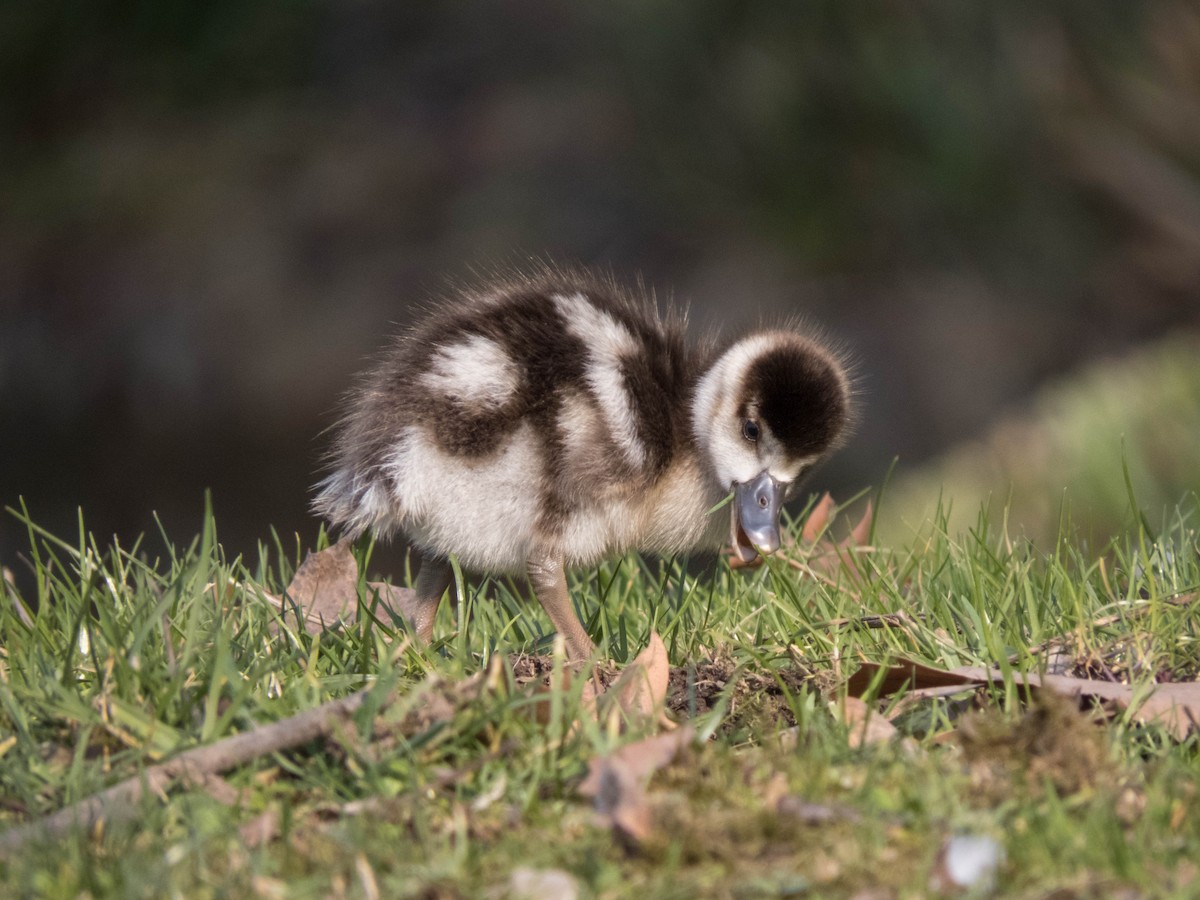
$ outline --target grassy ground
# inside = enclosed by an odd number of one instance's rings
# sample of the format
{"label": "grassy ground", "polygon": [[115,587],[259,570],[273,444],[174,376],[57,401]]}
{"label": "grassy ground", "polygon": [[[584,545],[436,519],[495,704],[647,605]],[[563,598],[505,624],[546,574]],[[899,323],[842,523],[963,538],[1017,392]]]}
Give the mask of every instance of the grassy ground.
{"label": "grassy ground", "polygon": [[[28,528],[37,589],[0,603],[0,831],[43,817],[178,753],[371,687],[368,703],[325,738],[235,767],[223,780],[173,782],[139,800],[135,818],[26,844],[0,861],[6,896],[573,896],[627,897],[928,896],[945,868],[940,858],[954,835],[991,839],[1000,896],[1200,896],[1197,737],[1179,739],[1131,712],[1028,699],[1011,674],[1044,669],[1052,645],[1068,672],[1135,681],[1194,680],[1200,668],[1200,605],[1178,601],[1200,585],[1194,497],[1154,535],[1142,531],[1085,554],[1066,541],[1040,549],[985,524],[950,535],[933,520],[905,549],[865,549],[851,568],[816,574],[778,562],[756,571],[689,575],[677,565],[626,559],[578,576],[572,590],[593,634],[619,664],[631,659],[657,630],[674,668],[668,705],[676,719],[693,718],[701,739],[649,782],[652,832],[633,846],[602,824],[576,789],[591,759],[640,737],[580,716],[580,679],[544,693],[530,673],[554,664],[547,620],[507,582],[470,583],[461,604],[444,604],[432,648],[413,647],[396,619],[369,597],[355,625],[314,635],[284,627],[263,592],[280,593],[301,556],[299,548],[264,547],[257,559],[226,559],[209,515],[197,540],[153,560],[138,547],[100,546],[85,530],[68,542]],[[862,742],[846,723],[845,679],[864,660],[884,662],[900,656],[939,666],[1004,665],[1010,677],[995,688],[914,703],[894,719],[899,737]],[[457,690],[479,672],[490,672],[487,690]],[[874,708],[896,711],[895,697]]]}

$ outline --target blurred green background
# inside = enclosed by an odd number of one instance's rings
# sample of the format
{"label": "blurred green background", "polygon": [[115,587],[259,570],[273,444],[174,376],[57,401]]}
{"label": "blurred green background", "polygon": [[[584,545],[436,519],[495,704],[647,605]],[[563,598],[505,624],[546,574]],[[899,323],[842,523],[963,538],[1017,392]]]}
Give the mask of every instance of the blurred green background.
{"label": "blurred green background", "polygon": [[[970,520],[983,497],[1013,497],[1016,522],[1035,536],[1053,529],[1065,489],[1085,529],[1102,534],[1126,521],[1120,442],[1146,505],[1172,503],[1200,485],[1200,353],[1200,8],[1189,2],[916,3],[667,2],[354,2],[91,2],[0,5],[0,504],[26,499],[35,519],[58,533],[72,531],[81,504],[91,528],[128,537],[151,527],[153,509],[180,538],[199,526],[203,489],[211,486],[225,543],[249,551],[269,526],[315,534],[306,506],[338,395],[395,324],[449,276],[536,255],[615,268],[690,303],[700,323],[742,322],[799,311],[843,341],[857,356],[863,420],[854,441],[812,481],[843,495],[881,480],[894,456],[901,461],[889,519],[899,536],[943,486]],[[0,560],[10,564],[26,538],[9,518],[0,521]]]}

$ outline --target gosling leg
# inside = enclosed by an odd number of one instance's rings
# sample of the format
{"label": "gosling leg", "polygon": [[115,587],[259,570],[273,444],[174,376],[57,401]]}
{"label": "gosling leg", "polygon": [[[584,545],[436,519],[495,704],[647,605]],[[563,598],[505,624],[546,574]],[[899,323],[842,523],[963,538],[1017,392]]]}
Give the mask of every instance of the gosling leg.
{"label": "gosling leg", "polygon": [[453,569],[447,560],[422,554],[415,554],[421,560],[414,591],[401,597],[399,604],[403,615],[419,639],[428,644],[432,638],[434,619],[443,596],[453,581]]}
{"label": "gosling leg", "polygon": [[556,628],[565,640],[570,663],[583,663],[591,657],[595,648],[590,638],[573,609],[567,587],[564,565],[562,559],[547,555],[534,555],[527,561],[527,572],[530,583],[536,596]]}

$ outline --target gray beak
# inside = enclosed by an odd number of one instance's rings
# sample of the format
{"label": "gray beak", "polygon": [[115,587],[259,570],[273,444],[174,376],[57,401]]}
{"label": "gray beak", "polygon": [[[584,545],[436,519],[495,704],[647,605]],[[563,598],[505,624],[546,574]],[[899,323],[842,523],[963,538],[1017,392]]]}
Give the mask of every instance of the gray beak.
{"label": "gray beak", "polygon": [[779,517],[786,485],[774,479],[765,470],[749,481],[735,483],[733,509],[733,542],[734,548],[743,562],[751,562],[759,553],[770,554],[778,550],[781,544]]}

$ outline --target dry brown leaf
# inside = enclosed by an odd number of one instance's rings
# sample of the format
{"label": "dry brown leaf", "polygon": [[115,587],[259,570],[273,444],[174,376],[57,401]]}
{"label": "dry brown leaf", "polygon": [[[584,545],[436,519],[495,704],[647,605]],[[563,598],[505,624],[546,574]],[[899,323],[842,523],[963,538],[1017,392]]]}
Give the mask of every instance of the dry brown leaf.
{"label": "dry brown leaf", "polygon": [[898,734],[897,729],[882,715],[873,710],[867,703],[855,696],[847,696],[842,708],[845,723],[849,730],[849,745],[853,748],[888,742]]}
{"label": "dry brown leaf", "polygon": [[866,546],[870,533],[873,516],[872,503],[868,501],[864,514],[846,537],[835,543],[830,540],[823,541],[814,546],[806,561],[809,568],[817,573],[830,577],[835,576],[843,565],[852,572],[858,572],[853,554],[856,549]]}
{"label": "dry brown leaf", "polygon": [[852,530],[849,536],[841,542],[838,546],[849,548],[868,545],[873,517],[873,503],[868,499],[865,511],[859,522]]}
{"label": "dry brown leaf", "polygon": [[[1032,689],[1045,689],[1069,697],[1110,702],[1122,709],[1131,709],[1139,722],[1162,725],[1181,741],[1200,724],[1200,682],[1163,683],[1140,686],[1059,675],[1013,674],[1016,683]],[[1004,673],[997,669],[966,667],[946,670],[908,661],[887,667],[867,662],[846,682],[848,694],[861,697],[876,678],[880,678],[879,696],[894,693],[907,685],[914,690],[945,692],[1004,682]]]}
{"label": "dry brown leaf", "polygon": [[411,588],[400,587],[383,582],[369,581],[366,587],[378,596],[380,604],[392,611],[399,612],[410,625],[414,620],[417,611],[416,596],[416,591]]}
{"label": "dry brown leaf", "polygon": [[828,526],[830,519],[830,514],[834,508],[834,502],[832,497],[827,491],[812,510],[803,527],[800,539],[805,543],[811,545],[815,545]]}
{"label": "dry brown leaf", "polygon": [[285,592],[286,596],[297,605],[305,620],[305,627],[312,633],[340,620],[347,623],[354,621],[357,615],[358,597],[358,568],[348,542],[343,540],[318,553],[310,553],[297,570]]}
{"label": "dry brown leaf", "polygon": [[626,668],[604,696],[611,699],[628,717],[651,719],[660,715],[664,708],[668,687],[670,668],[665,645],[657,632],[652,631],[647,646]]}
{"label": "dry brown leaf", "polygon": [[911,661],[903,661],[889,667],[871,662],[863,662],[861,667],[845,682],[849,696],[862,697],[876,679],[880,679],[877,690],[879,696],[886,696],[896,692],[907,686],[914,690],[936,689],[954,687],[961,690],[978,684],[954,672]]}
{"label": "dry brown leaf", "polygon": [[[301,619],[307,632],[315,634],[338,625],[349,625],[356,621],[358,610],[358,567],[346,538],[322,551],[309,553],[297,570],[282,597],[256,590],[279,610],[283,617],[295,616]],[[415,601],[415,590],[370,580],[366,585],[384,607],[412,621]],[[230,602],[239,588],[247,589],[245,584],[229,579],[219,593],[215,583],[206,584],[205,590],[211,592],[222,602]],[[270,634],[278,634],[279,626],[273,621],[269,626]]]}
{"label": "dry brown leaf", "polygon": [[649,778],[657,771],[670,763],[680,751],[691,744],[695,736],[694,728],[689,725],[672,731],[625,745],[613,753],[589,760],[589,772],[578,789],[582,795],[593,799],[595,809],[602,822],[613,828],[620,836],[636,845],[646,840],[652,832],[652,813],[645,790]]}
{"label": "dry brown leaf", "polygon": [[[1165,726],[1177,739],[1182,740],[1200,724],[1200,683],[1186,682],[1148,685],[1144,690],[1135,685],[1086,679],[1080,679],[1062,675],[1027,676],[1027,684],[1049,689],[1065,696],[1080,696],[1113,702],[1122,709],[1133,708],[1135,717],[1140,721]],[[995,680],[1001,674],[994,670],[988,674]],[[1145,700],[1137,702],[1143,695]],[[1145,689],[1151,692],[1145,696]]]}
{"label": "dry brown leaf", "polygon": [[[646,796],[644,786],[619,759],[605,757],[589,762],[589,774],[580,787],[580,792],[585,796],[593,798],[594,808],[601,822],[613,828],[619,835],[635,844],[643,842],[650,836],[652,829],[652,816]],[[673,732],[659,737],[673,737]]]}
{"label": "dry brown leaf", "polygon": [[299,617],[308,633],[316,634],[338,623],[349,624],[356,620],[358,605],[358,569],[348,541],[344,539],[322,551],[309,553],[294,575],[282,599],[267,595],[268,599],[277,604],[285,618],[292,612]]}
{"label": "dry brown leaf", "polygon": [[695,728],[690,725],[685,725],[680,728],[624,745],[607,758],[617,760],[634,776],[644,783],[656,772],[670,763],[680,751],[690,745],[695,737]]}
{"label": "dry brown leaf", "polygon": [[605,689],[599,686],[597,678],[593,675],[582,687],[580,702],[582,715],[592,719],[598,719],[598,699],[603,694]]}
{"label": "dry brown leaf", "polygon": [[740,569],[745,568],[752,569],[756,569],[764,564],[764,558],[760,555],[755,556],[751,561],[744,561],[733,551],[726,547],[725,553],[726,561],[731,569]]}

